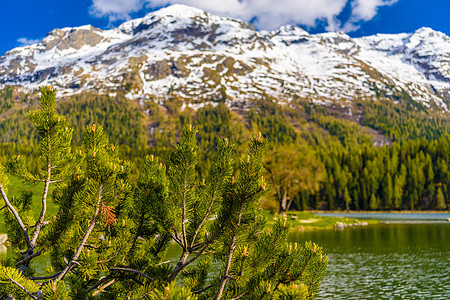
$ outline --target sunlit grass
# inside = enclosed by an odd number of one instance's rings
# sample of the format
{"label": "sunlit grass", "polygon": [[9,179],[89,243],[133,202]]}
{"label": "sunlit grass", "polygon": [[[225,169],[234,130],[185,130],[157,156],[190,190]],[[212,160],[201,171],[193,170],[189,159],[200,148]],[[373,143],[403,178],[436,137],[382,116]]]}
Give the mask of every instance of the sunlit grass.
{"label": "sunlit grass", "polygon": [[[32,210],[34,218],[37,220],[41,212],[42,206],[42,198],[44,187],[44,183],[34,184],[29,184],[24,182],[17,177],[13,176],[9,177],[10,182],[7,187],[7,192],[8,198],[16,197],[20,197],[22,193],[28,191],[32,193]],[[57,213],[57,206],[53,203],[52,198],[52,193],[55,187],[54,183],[53,185],[50,185],[49,192],[47,199],[47,214],[46,220],[48,220]],[[3,209],[0,215],[0,233],[5,233],[4,216]],[[0,208],[4,206],[4,202],[3,199],[0,199]]]}
{"label": "sunlit grass", "polygon": [[[319,216],[315,214],[310,212],[296,211],[291,211],[287,213],[287,219],[290,221],[292,230],[303,230],[326,229],[332,229],[337,223],[350,224],[358,224],[362,221],[353,218],[337,217],[329,217]],[[268,210],[263,210],[263,213],[266,217],[268,227],[272,227],[279,215],[270,213]],[[375,224],[380,222],[377,220],[365,220],[363,221],[369,224]]]}

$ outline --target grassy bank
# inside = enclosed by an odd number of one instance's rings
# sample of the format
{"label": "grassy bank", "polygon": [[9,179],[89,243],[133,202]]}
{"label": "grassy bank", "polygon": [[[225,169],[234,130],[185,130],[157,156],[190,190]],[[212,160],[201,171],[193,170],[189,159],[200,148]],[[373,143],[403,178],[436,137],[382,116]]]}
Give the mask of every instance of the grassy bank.
{"label": "grassy bank", "polygon": [[[304,212],[298,211],[296,212],[288,212],[287,216],[289,221],[291,222],[292,230],[295,231],[311,230],[328,229],[332,229],[339,224],[343,224],[349,226],[356,226],[364,224],[377,224],[381,222],[377,220],[366,220],[362,221],[358,219],[353,218],[337,217],[327,217],[319,216],[311,212]],[[277,217],[277,215],[271,214],[267,209],[263,212],[267,219],[267,224],[270,228],[274,224]]]}
{"label": "grassy bank", "polygon": [[[10,176],[9,179],[10,182],[7,187],[7,192],[8,198],[16,197],[20,197],[22,193],[27,191],[32,193],[32,209],[34,217],[37,220],[41,211],[42,205],[41,203],[42,199],[42,195],[44,187],[44,183],[34,184],[28,184],[21,181],[18,177]],[[55,186],[54,185],[50,185],[48,201],[47,202],[47,220],[48,220],[57,213],[57,208],[51,199],[51,196]],[[0,233],[5,233],[4,226],[4,215],[3,210],[0,214]],[[0,199],[0,208],[4,206],[4,202],[3,199]]]}

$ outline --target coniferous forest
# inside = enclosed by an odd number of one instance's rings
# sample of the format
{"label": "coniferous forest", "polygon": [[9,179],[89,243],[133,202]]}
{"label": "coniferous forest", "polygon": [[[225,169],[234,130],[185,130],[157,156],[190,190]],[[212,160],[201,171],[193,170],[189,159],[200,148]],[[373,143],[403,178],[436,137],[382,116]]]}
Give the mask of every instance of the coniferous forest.
{"label": "coniferous forest", "polygon": [[[206,177],[211,167],[219,139],[223,137],[236,142],[236,157],[245,152],[245,143],[253,132],[259,132],[270,141],[264,163],[267,177],[273,187],[271,194],[264,197],[263,206],[274,211],[319,209],[324,210],[441,210],[450,206],[450,172],[448,167],[450,159],[450,118],[445,114],[424,108],[405,97],[398,96],[395,103],[389,100],[357,100],[349,107],[316,105],[308,99],[297,99],[285,105],[272,98],[255,99],[247,109],[235,107],[230,110],[222,101],[194,110],[175,97],[158,104],[156,100],[149,100],[140,105],[120,95],[111,96],[105,95],[81,94],[57,101],[57,111],[67,117],[68,122],[74,129],[74,148],[80,147],[82,139],[82,129],[86,124],[102,124],[111,142],[119,146],[120,156],[135,162],[134,175],[148,153],[167,159],[172,146],[178,141],[183,124],[195,124],[201,133],[197,136],[200,159],[195,172]],[[2,161],[17,153],[27,156],[30,169],[37,169],[36,150],[38,138],[26,116],[27,111],[37,108],[38,93],[25,94],[12,87],[8,86],[0,92],[1,101],[0,114],[0,154]],[[283,167],[287,164],[292,167],[288,170]]]}

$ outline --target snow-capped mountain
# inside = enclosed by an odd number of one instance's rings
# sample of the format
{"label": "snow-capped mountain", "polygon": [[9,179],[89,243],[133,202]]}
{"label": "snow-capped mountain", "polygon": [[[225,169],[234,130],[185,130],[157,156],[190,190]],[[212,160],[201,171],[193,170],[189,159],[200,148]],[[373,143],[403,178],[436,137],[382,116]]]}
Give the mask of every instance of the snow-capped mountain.
{"label": "snow-capped mountain", "polygon": [[450,100],[450,38],[444,34],[428,28],[422,28],[413,33],[395,34],[382,34],[360,38],[352,38],[342,32],[311,35],[297,26],[285,26],[273,31],[256,31],[251,24],[235,19],[219,17],[195,8],[182,5],[174,5],[149,14],[143,18],[127,21],[115,29],[102,30],[89,25],[75,28],[55,29],[37,44],[13,49],[0,56],[0,84],[10,84],[33,88],[46,84],[54,85],[64,94],[71,94],[89,90],[105,93],[124,91],[130,99],[156,99],[161,101],[173,95],[186,99],[188,105],[221,99],[226,96],[230,105],[238,105],[266,95],[275,97],[281,101],[289,101],[296,98],[307,98],[319,103],[336,102],[342,104],[357,99],[393,98],[404,93],[427,106],[447,111]]}

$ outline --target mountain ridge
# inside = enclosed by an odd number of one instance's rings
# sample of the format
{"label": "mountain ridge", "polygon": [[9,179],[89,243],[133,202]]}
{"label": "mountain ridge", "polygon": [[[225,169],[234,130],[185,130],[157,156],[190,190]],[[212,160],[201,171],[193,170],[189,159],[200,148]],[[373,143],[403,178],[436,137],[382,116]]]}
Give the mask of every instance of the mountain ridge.
{"label": "mountain ridge", "polygon": [[288,25],[272,31],[256,31],[250,23],[230,18],[219,17],[185,5],[177,4],[148,14],[142,18],[127,21],[114,29],[102,30],[89,25],[71,28],[54,29],[37,44],[12,49],[0,57],[0,85],[18,85],[30,89],[46,84],[55,85],[63,96],[88,91],[104,93],[124,92],[128,98],[143,101],[151,99],[161,102],[175,96],[184,100],[186,105],[194,108],[226,99],[228,106],[246,106],[252,99],[270,96],[286,103],[296,99],[308,99],[322,105],[350,105],[356,99],[376,100],[381,98],[395,101],[401,96],[406,96],[430,109],[447,112],[450,101],[450,38],[443,33],[424,27],[412,33],[392,34],[379,34],[367,37],[353,38],[342,32],[310,34],[296,25]]}

